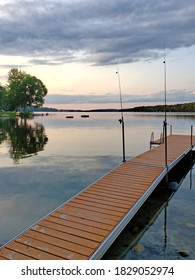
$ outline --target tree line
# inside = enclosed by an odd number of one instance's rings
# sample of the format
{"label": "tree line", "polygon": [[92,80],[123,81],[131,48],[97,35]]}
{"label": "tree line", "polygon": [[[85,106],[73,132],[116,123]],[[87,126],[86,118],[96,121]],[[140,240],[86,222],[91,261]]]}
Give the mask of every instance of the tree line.
{"label": "tree line", "polygon": [[[188,103],[176,104],[170,105],[166,105],[166,111],[169,112],[195,112],[195,102],[192,102]],[[163,105],[156,105],[154,106],[144,106],[136,107],[129,109],[124,110],[124,111],[135,112],[164,112],[165,110],[165,106]]]}
{"label": "tree line", "polygon": [[8,73],[8,79],[6,85],[4,86],[0,84],[0,111],[14,111],[21,110],[26,112],[27,108],[33,106],[37,107],[41,107],[44,103],[44,98],[47,93],[47,89],[41,80],[34,76],[32,76],[24,71],[20,70],[16,68],[12,68]]}

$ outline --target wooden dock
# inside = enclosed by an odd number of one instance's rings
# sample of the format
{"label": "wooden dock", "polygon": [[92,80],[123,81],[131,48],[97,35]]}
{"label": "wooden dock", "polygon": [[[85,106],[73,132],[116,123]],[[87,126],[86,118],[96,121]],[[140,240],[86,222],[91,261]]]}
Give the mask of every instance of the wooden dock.
{"label": "wooden dock", "polygon": [[171,169],[186,155],[191,151],[195,143],[195,137],[180,135],[171,135],[167,137],[168,145],[168,167],[165,167],[165,148],[163,144],[121,164],[70,200],[42,219],[0,249],[0,260],[58,260],[62,259],[67,260],[96,259],[100,259],[150,195],[167,173]]}

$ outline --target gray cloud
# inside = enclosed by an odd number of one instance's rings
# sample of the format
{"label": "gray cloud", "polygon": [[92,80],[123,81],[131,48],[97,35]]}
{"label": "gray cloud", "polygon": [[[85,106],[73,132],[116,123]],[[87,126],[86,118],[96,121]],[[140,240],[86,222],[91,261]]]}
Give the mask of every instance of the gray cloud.
{"label": "gray cloud", "polygon": [[10,69],[11,70],[13,68],[21,68],[27,66],[24,64],[1,64],[1,68]]}
{"label": "gray cloud", "polygon": [[6,4],[0,4],[0,54],[24,55],[30,57],[34,56],[34,60],[30,59],[30,63],[38,64],[41,63],[50,65],[73,61],[81,61],[97,65],[101,65],[114,64],[118,58],[119,63],[155,59],[162,55],[164,41],[168,49],[172,49],[191,46],[195,44],[195,31],[194,33],[195,19],[194,15],[195,11],[194,0],[169,0],[165,1],[147,0],[114,0],[110,1],[100,0],[63,0],[41,0],[11,0]]}
{"label": "gray cloud", "polygon": [[[94,94],[89,95],[85,94],[79,95],[69,95],[51,94],[46,96],[45,101],[46,104],[68,104],[75,103],[79,104],[84,103],[94,103],[98,104],[105,103],[119,103],[119,95],[108,93],[104,95],[92,95]],[[135,95],[123,94],[122,97],[124,103],[133,102],[164,102],[164,92],[159,92],[154,94],[146,95]],[[167,101],[170,102],[194,102],[195,100],[195,92],[188,90],[172,90],[167,92]]]}

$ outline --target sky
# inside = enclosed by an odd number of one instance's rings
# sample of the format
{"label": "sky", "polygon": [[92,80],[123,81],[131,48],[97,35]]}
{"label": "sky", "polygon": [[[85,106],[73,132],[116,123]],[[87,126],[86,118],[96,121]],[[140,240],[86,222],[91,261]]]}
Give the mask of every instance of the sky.
{"label": "sky", "polygon": [[[18,68],[42,80],[48,90],[46,100],[47,104],[73,103],[77,104],[88,103],[118,103],[120,90],[119,83],[120,78],[121,91],[124,102],[157,102],[163,100],[165,69],[166,65],[167,100],[173,102],[187,102],[195,100],[195,84],[194,80],[195,66],[195,0],[107,0],[0,0],[0,83],[5,85],[9,69]],[[166,64],[162,63],[166,57]]]}

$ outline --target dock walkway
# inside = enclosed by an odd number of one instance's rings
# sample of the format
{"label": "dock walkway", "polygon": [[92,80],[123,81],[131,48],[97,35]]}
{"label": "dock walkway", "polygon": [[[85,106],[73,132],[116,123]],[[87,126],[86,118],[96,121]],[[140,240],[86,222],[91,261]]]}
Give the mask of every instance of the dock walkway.
{"label": "dock walkway", "polygon": [[168,145],[168,167],[165,167],[165,149],[163,144],[121,164],[70,200],[62,205],[0,249],[0,260],[8,259],[13,260],[37,259],[42,260],[61,260],[100,259],[150,195],[167,173],[167,171],[171,169],[187,154],[191,151],[195,143],[195,137],[180,135],[171,135],[167,137]]}

